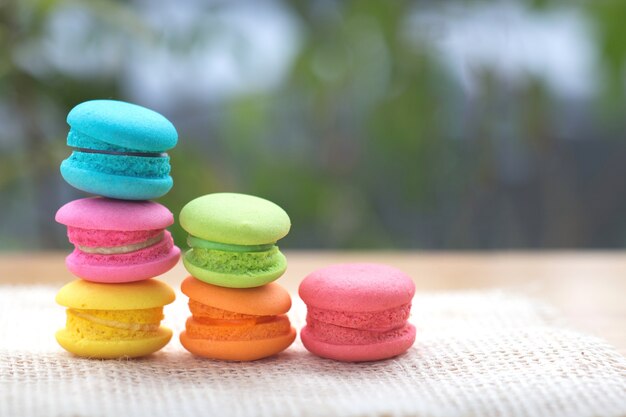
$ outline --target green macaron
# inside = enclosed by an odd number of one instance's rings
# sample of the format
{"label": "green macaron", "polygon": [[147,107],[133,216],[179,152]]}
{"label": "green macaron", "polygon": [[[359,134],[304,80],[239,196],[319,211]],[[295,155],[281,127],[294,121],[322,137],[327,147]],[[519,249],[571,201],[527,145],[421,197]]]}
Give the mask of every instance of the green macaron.
{"label": "green macaron", "polygon": [[279,278],[286,271],[286,259],[276,246],[276,242],[287,234],[291,226],[289,216],[281,207],[267,200],[250,195],[231,193],[215,193],[196,198],[185,205],[182,210],[179,218],[181,226],[189,233],[188,242],[190,248],[183,258],[184,265],[192,276],[208,283],[224,287],[237,288],[248,288],[262,286]]}

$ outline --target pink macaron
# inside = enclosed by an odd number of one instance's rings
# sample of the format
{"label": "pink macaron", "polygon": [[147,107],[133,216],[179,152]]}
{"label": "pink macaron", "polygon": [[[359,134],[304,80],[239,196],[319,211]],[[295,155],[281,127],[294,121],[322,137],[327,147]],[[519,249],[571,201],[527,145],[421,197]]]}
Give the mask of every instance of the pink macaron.
{"label": "pink macaron", "polygon": [[66,259],[66,266],[75,275],[86,280],[105,283],[119,283],[143,280],[157,276],[171,269],[179,261],[180,251],[174,244],[171,235],[165,228],[173,224],[173,214],[165,207],[152,201],[127,201],[96,197],[76,200],[68,203],[61,207],[56,214],[56,221],[67,226],[68,239],[76,248]]}
{"label": "pink macaron", "polygon": [[304,345],[313,354],[326,358],[349,362],[373,361],[394,357],[406,351],[413,345],[416,335],[415,327],[408,322],[412,299],[415,292],[415,286],[411,278],[398,269],[386,265],[366,263],[336,264],[314,271],[303,280],[299,288],[299,295],[307,306],[307,325],[301,330],[301,338]]}

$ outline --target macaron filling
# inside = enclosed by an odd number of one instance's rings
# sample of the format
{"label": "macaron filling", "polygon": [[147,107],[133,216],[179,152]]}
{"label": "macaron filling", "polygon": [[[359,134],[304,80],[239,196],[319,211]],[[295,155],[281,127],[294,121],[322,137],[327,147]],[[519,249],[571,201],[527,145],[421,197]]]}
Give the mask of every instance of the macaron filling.
{"label": "macaron filling", "polygon": [[190,299],[189,305],[192,316],[186,321],[186,328],[187,334],[190,338],[226,341],[241,341],[267,339],[289,334],[291,326],[287,315],[262,316],[243,314],[229,311],[205,305]]}
{"label": "macaron filling", "polygon": [[164,233],[162,232],[158,235],[150,238],[142,242],[112,247],[91,247],[79,245],[75,246],[83,252],[95,254],[104,254],[102,255],[119,254],[128,253],[147,248],[154,245],[158,243],[163,239]]}
{"label": "macaron filling", "polygon": [[163,307],[156,308],[131,310],[95,310],[70,308],[66,310],[67,315],[66,330],[75,337],[80,339],[99,340],[124,339],[135,339],[156,336],[160,327],[160,323],[163,318]]}
{"label": "macaron filling", "polygon": [[193,317],[201,321],[206,319],[209,320],[226,320],[230,321],[237,320],[256,320],[260,317],[274,317],[272,316],[262,316],[245,314],[233,312],[209,306],[201,303],[192,299],[190,299],[188,304]]}
{"label": "macaron filling", "polygon": [[93,254],[108,255],[129,253],[145,249],[158,244],[164,240],[166,236],[165,231],[161,229],[144,231],[124,231],[94,230],[68,227],[68,237],[70,242],[74,244],[76,248],[82,252]]}
{"label": "macaron filling", "polygon": [[329,310],[308,306],[307,313],[307,320],[313,320],[338,326],[357,329],[362,329],[382,331],[398,328],[404,326],[410,314],[411,303],[407,303],[400,306],[381,311],[358,312],[346,311],[337,311]]}
{"label": "macaron filling", "polygon": [[171,169],[168,156],[149,157],[124,154],[118,154],[90,153],[75,151],[62,163],[66,164],[71,164],[73,168],[89,171],[95,171],[112,175],[137,177],[152,178],[159,179],[168,177]]}
{"label": "macaron filling", "polygon": [[358,329],[347,327],[339,326],[307,318],[307,326],[308,330],[314,338],[325,343],[341,345],[364,345],[381,342],[401,337],[411,331],[411,325],[406,322],[400,327],[389,330]]}
{"label": "macaron filling", "polygon": [[[107,246],[103,247],[90,247],[90,252],[81,251],[80,245],[76,245],[76,248],[72,254],[75,261],[81,261],[90,264],[108,265],[131,264],[137,262],[147,262],[167,256],[170,252],[174,245],[171,235],[168,231],[163,231],[163,237],[151,245],[147,245],[153,240],[147,240],[141,243],[122,245],[114,247]],[[134,249],[139,246],[146,246],[139,249]]]}
{"label": "macaron filling", "polygon": [[187,239],[187,242],[190,247],[231,252],[243,253],[246,252],[262,252],[270,250],[274,247],[275,243],[272,243],[260,245],[242,245],[228,244],[210,241],[189,235]]}
{"label": "macaron filling", "polygon": [[142,152],[120,151],[104,150],[81,148],[74,148],[74,152],[90,153],[94,154],[117,155],[129,156],[146,157],[168,157],[167,153],[161,152]]}
{"label": "macaron filling", "polygon": [[68,135],[68,145],[74,147],[72,154],[62,163],[71,165],[75,168],[91,171],[96,171],[113,175],[153,178],[165,178],[169,176],[171,168],[168,154],[164,152],[151,152],[143,150],[124,148],[94,139],[75,130],[71,129]]}
{"label": "macaron filling", "polygon": [[[260,251],[233,251],[193,246],[185,254],[185,260],[198,267],[215,272],[222,273],[240,275],[256,275],[260,273],[272,272],[283,267],[282,257],[277,246],[271,244],[269,249]],[[189,244],[197,244],[194,240]]]}

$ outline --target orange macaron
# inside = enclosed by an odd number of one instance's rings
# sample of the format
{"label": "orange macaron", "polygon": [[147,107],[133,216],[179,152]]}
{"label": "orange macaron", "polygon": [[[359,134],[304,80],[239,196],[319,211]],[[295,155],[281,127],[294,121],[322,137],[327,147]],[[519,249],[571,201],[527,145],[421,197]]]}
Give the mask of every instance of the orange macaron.
{"label": "orange macaron", "polygon": [[190,298],[189,305],[192,316],[186,321],[186,330],[181,333],[180,340],[183,346],[194,355],[215,359],[237,361],[251,361],[274,355],[284,350],[292,344],[297,334],[286,314],[291,306],[291,299],[287,291],[277,283],[271,283],[260,287],[237,289],[216,286],[198,280],[190,276],[183,281],[181,287],[182,292]]}

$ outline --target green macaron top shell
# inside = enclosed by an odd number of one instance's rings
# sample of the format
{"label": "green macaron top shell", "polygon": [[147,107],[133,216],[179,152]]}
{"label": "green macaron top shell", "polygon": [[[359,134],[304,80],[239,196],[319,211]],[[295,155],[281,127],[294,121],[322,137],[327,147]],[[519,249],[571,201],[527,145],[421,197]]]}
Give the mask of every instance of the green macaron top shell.
{"label": "green macaron top shell", "polygon": [[181,226],[191,235],[212,242],[237,245],[263,245],[273,243],[285,236],[289,232],[291,225],[290,218],[284,210],[274,203],[259,197],[249,195],[233,193],[216,193],[199,197],[186,204],[181,211],[179,219]]}

